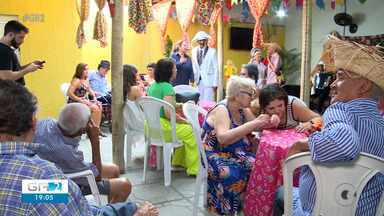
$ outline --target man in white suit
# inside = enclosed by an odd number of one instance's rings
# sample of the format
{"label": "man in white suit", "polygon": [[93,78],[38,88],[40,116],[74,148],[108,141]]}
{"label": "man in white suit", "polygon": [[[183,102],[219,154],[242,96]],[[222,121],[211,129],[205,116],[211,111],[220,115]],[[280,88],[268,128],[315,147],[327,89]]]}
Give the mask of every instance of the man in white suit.
{"label": "man in white suit", "polygon": [[208,47],[208,39],[211,37],[203,31],[199,31],[193,38],[192,42],[196,42],[200,45],[193,48],[192,53],[192,62],[195,81],[198,86],[200,94],[200,100],[215,101],[215,94],[217,89],[218,83],[218,65],[217,60],[216,49]]}

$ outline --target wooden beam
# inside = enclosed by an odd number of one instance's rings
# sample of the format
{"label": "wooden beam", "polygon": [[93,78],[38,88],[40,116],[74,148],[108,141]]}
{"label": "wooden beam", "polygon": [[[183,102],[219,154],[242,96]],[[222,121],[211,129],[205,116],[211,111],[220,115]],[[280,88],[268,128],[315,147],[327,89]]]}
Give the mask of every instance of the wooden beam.
{"label": "wooden beam", "polygon": [[217,96],[216,100],[219,101],[223,99],[223,91],[224,87],[223,78],[224,77],[223,72],[223,62],[224,57],[223,52],[224,48],[223,33],[223,9],[221,9],[221,11],[217,21],[217,44],[218,72],[218,79]]}
{"label": "wooden beam", "polygon": [[310,99],[310,90],[311,86],[310,83],[311,61],[311,44],[312,36],[311,38],[312,30],[312,0],[304,0],[303,4],[302,17],[302,41],[301,62],[300,91],[300,97],[308,106]]}
{"label": "wooden beam", "polygon": [[112,47],[111,52],[112,60],[111,58],[112,66],[111,64],[112,84],[112,138],[113,160],[114,163],[119,166],[120,172],[125,173],[124,152],[124,144],[123,121],[123,76],[122,78],[123,70],[123,4],[122,0],[115,0],[115,15],[112,19]]}

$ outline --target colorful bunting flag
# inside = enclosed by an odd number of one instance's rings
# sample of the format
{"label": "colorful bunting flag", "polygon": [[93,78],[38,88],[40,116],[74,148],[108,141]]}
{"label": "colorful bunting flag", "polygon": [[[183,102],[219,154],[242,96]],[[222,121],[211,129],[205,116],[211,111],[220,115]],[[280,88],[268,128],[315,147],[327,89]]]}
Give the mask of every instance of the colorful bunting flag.
{"label": "colorful bunting flag", "polygon": [[296,0],[296,7],[297,9],[301,9],[303,6],[303,0]]}
{"label": "colorful bunting flag", "polygon": [[325,10],[325,4],[324,0],[316,0],[316,4],[321,10]]}
{"label": "colorful bunting flag", "polygon": [[334,11],[336,7],[336,0],[331,0],[331,7]]}

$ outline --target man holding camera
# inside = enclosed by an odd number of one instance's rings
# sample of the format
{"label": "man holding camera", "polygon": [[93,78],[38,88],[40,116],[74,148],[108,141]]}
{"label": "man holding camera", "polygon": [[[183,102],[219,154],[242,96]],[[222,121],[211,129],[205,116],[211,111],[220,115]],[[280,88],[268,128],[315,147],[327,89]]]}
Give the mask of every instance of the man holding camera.
{"label": "man holding camera", "polygon": [[15,20],[10,20],[12,21],[7,22],[4,28],[4,36],[0,40],[0,79],[9,80],[13,80],[25,86],[24,75],[37,70],[43,68],[44,61],[34,61],[21,67],[18,58],[15,53],[15,49],[18,49],[23,42],[26,35],[29,31],[23,24]]}

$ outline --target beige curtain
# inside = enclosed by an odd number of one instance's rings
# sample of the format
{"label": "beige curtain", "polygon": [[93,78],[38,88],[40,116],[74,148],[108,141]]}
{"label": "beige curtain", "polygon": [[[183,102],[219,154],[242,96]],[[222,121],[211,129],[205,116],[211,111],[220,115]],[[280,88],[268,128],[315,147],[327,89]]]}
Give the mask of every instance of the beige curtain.
{"label": "beige curtain", "polygon": [[84,29],[84,22],[88,19],[89,13],[89,0],[76,0],[76,4],[77,12],[79,16],[80,20],[80,23],[77,29],[76,40],[76,42],[78,46],[78,48],[81,48],[86,41],[86,39]]}
{"label": "beige curtain", "polygon": [[106,0],[95,0],[99,10],[97,12],[94,26],[93,39],[97,40],[100,42],[100,46],[102,47],[106,47],[107,45],[107,35],[106,37],[107,31],[107,24],[105,16],[103,12],[103,9],[106,3]]}
{"label": "beige curtain", "polygon": [[188,34],[188,29],[192,21],[196,4],[196,0],[176,0],[176,8],[177,18],[181,27],[183,33],[183,37],[184,45],[190,48],[190,42]]}
{"label": "beige curtain", "polygon": [[160,30],[161,38],[161,46],[163,52],[165,50],[166,38],[166,34],[167,24],[169,16],[169,13],[172,2],[172,0],[169,0],[167,1],[155,4],[152,8],[153,16],[154,19],[158,24]]}

